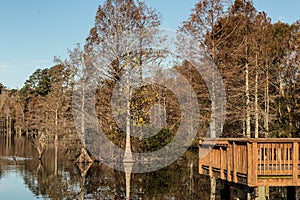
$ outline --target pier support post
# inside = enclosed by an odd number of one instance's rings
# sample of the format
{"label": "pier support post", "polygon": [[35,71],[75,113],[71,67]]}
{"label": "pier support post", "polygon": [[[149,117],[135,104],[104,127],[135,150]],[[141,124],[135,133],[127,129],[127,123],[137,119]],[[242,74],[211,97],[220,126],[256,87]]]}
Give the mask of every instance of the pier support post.
{"label": "pier support post", "polygon": [[269,187],[267,186],[260,186],[256,188],[257,194],[257,196],[255,200],[268,200],[269,198]]}
{"label": "pier support post", "polygon": [[216,178],[214,177],[210,177],[210,185],[211,189],[210,187],[211,191],[210,196],[210,200],[215,200],[216,198],[216,186],[217,182],[216,184]]}

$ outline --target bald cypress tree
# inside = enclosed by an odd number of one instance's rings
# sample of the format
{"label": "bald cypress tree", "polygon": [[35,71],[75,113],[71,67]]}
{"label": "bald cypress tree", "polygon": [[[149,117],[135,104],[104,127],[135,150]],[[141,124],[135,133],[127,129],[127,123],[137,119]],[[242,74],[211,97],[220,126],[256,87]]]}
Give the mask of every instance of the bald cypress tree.
{"label": "bald cypress tree", "polygon": [[[122,127],[126,135],[125,150],[125,156],[129,161],[131,158],[131,148],[130,135],[133,124],[131,119],[133,118],[130,109],[132,107],[131,96],[134,88],[138,83],[142,83],[144,67],[148,67],[148,63],[153,61],[159,57],[158,53],[151,47],[157,42],[158,28],[160,24],[160,15],[155,9],[149,8],[143,1],[129,0],[106,0],[103,5],[99,6],[96,14],[94,26],[91,29],[83,50],[75,50],[71,55],[77,59],[73,59],[73,65],[76,60],[82,62],[77,67],[83,76],[77,77],[80,82],[78,90],[81,90],[83,95],[87,92],[88,84],[95,84],[99,91],[106,91],[100,93],[105,94],[105,98],[98,99],[100,106],[98,110],[100,122],[103,130],[110,130],[109,137],[116,133],[113,130],[121,131],[117,128],[111,112],[111,100],[115,86],[122,88],[118,92],[125,97],[126,101],[120,111],[120,116],[125,123]],[[83,98],[81,109],[86,106]],[[76,52],[81,55],[75,57]]]}

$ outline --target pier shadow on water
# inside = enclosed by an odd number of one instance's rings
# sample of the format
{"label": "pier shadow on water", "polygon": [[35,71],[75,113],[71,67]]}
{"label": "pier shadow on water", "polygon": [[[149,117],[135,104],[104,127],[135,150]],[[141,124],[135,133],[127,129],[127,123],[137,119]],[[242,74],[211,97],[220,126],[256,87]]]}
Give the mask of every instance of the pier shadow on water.
{"label": "pier shadow on water", "polygon": [[[24,137],[0,137],[0,199],[105,199],[126,199],[126,195],[130,194],[130,199],[143,200],[141,199],[173,200],[177,199],[181,200],[192,199],[210,200],[210,178],[198,174],[198,152],[187,151],[185,155],[169,166],[157,171],[141,174],[131,174],[129,188],[127,183],[125,173],[110,168],[100,163],[86,164],[77,164],[68,160],[62,150],[58,150],[58,155],[56,158],[54,148],[48,147],[45,151],[41,160],[38,159],[38,153],[36,147],[28,140]],[[272,188],[270,192],[271,199],[286,199],[286,191],[281,188]],[[223,182],[217,182],[215,199],[224,199],[224,193],[228,192]],[[235,194],[243,192],[231,189],[233,199]]]}

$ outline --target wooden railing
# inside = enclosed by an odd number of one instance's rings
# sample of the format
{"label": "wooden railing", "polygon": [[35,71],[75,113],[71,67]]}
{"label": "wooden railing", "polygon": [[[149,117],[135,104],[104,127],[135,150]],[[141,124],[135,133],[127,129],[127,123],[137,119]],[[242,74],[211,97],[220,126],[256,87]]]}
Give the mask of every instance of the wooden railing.
{"label": "wooden railing", "polygon": [[300,165],[299,148],[300,138],[261,138],[257,139],[231,138],[223,138],[216,141],[208,139],[200,141],[199,156],[199,173],[215,177],[232,182],[247,185],[251,187],[262,186],[300,186],[300,182],[299,178],[300,172]]}

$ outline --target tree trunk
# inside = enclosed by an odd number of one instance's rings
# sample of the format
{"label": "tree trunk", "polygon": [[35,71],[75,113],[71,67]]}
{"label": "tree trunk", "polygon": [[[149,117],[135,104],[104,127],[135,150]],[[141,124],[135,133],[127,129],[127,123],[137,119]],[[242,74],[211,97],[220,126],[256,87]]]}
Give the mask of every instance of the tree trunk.
{"label": "tree trunk", "polygon": [[131,182],[131,177],[132,165],[134,164],[130,163],[124,163],[125,174],[126,186],[126,200],[130,200]]}
{"label": "tree trunk", "polygon": [[215,100],[216,102],[215,94],[216,90],[215,92],[214,76],[214,72],[213,70],[213,74],[212,77],[213,75],[212,86],[212,91],[211,98],[212,114],[211,121],[212,119],[210,126],[211,126],[210,135],[211,133],[211,138],[216,138],[216,115],[215,117],[216,113],[216,105]]}
{"label": "tree trunk", "polygon": [[266,78],[265,95],[265,106],[264,125],[265,131],[267,135],[266,134],[267,138],[269,134],[269,105],[270,101],[269,94],[269,74],[268,65],[267,67]]}
{"label": "tree trunk", "polygon": [[[212,112],[211,110],[212,115],[211,120],[212,120],[210,124],[211,128],[210,130],[211,138],[216,138],[216,106],[216,102],[215,79],[215,71],[214,66],[213,66],[212,75],[211,90],[212,88],[211,99],[211,106]],[[215,64],[216,49],[214,40],[212,40],[212,55],[213,65]],[[213,22],[212,27],[214,27],[214,23]]]}
{"label": "tree trunk", "polygon": [[54,165],[55,169],[54,170],[54,174],[57,175],[58,169],[58,146],[56,142],[55,147],[55,160]]}
{"label": "tree trunk", "polygon": [[39,160],[41,160],[43,151],[43,148],[38,146],[37,147],[37,148],[39,156]]}
{"label": "tree trunk", "polygon": [[58,109],[56,109],[55,112],[55,142],[54,140],[55,146],[55,163],[54,161],[55,169],[55,175],[57,175],[58,165]]}
{"label": "tree trunk", "polygon": [[129,71],[127,71],[126,84],[126,142],[125,149],[124,162],[132,162],[131,142],[130,140],[131,130],[131,126],[130,128],[131,123],[130,110],[130,94],[131,96],[129,77]]}
{"label": "tree trunk", "polygon": [[193,172],[194,160],[192,159],[188,160],[190,161],[190,166],[189,164],[190,171],[189,182],[190,180],[189,189],[189,199],[193,199],[193,185],[194,187],[193,180],[193,176],[194,176]]}
{"label": "tree trunk", "polygon": [[258,100],[258,57],[256,54],[256,66],[255,83],[255,138],[258,138],[259,136],[259,121]]}
{"label": "tree trunk", "polygon": [[211,186],[210,190],[211,188],[210,196],[210,200],[215,200],[216,198],[216,186],[217,182],[216,184],[216,178],[214,177],[210,177],[210,188]]}
{"label": "tree trunk", "polygon": [[85,109],[84,111],[85,107],[85,87],[84,82],[82,86],[81,85],[82,89],[82,93],[81,106],[80,110],[81,108],[81,134],[80,132],[81,136],[81,140],[83,144],[83,148],[85,148]]}
{"label": "tree trunk", "polygon": [[[245,68],[245,81],[246,89],[245,87],[246,101],[246,137],[249,138],[251,137],[251,124],[250,107],[250,101],[249,84],[249,66],[248,61],[246,61]],[[246,47],[246,56],[248,53],[248,47]]]}
{"label": "tree trunk", "polygon": [[283,78],[281,74],[281,69],[278,75],[279,81],[279,92],[282,97],[286,96],[285,95],[284,88]]}

